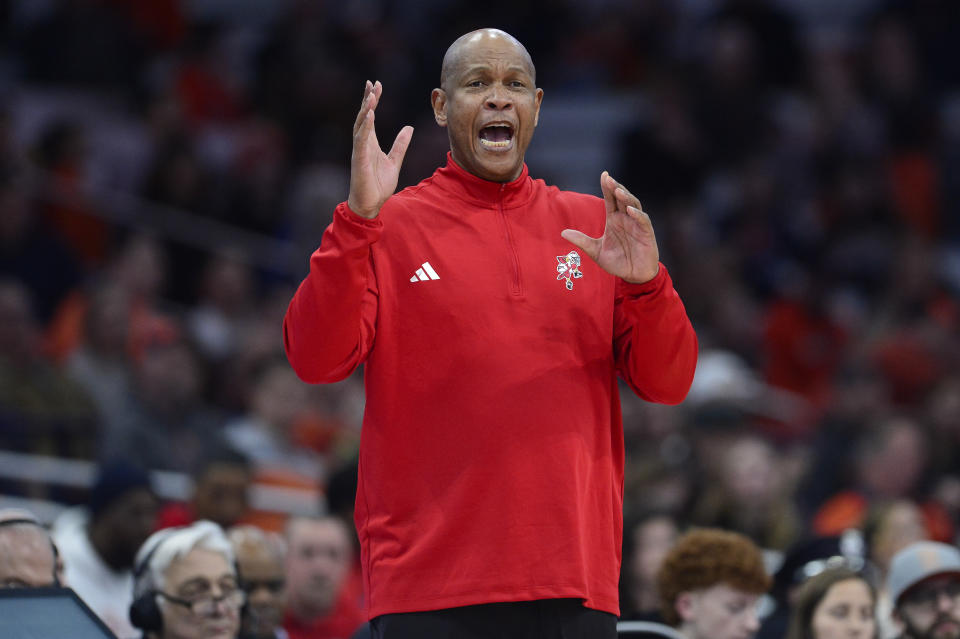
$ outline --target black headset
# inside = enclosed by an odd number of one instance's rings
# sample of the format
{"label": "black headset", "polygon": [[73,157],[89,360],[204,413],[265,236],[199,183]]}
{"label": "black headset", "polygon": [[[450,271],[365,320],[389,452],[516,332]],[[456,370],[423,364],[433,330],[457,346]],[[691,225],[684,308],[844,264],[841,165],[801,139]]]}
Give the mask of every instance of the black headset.
{"label": "black headset", "polygon": [[50,545],[53,556],[52,583],[54,587],[60,587],[61,584],[57,569],[60,557],[58,549],[46,527],[37,520],[23,517],[0,521],[0,527],[18,525],[31,525],[41,529],[44,533]]}
{"label": "black headset", "polygon": [[[156,600],[156,591],[151,587],[133,600],[130,606],[128,616],[132,625],[146,632],[162,632],[162,614]],[[139,563],[133,567],[133,576],[135,587],[143,575],[149,568],[150,562],[156,552],[172,534],[183,527],[169,528],[167,534],[160,536],[153,546]]]}

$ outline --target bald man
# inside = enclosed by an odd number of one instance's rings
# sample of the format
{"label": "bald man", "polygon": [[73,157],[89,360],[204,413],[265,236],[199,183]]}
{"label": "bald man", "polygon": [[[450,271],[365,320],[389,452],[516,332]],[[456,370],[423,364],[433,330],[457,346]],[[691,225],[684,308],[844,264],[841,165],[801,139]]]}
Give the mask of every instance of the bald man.
{"label": "bald man", "polygon": [[359,534],[368,613],[374,637],[614,637],[618,602],[624,454],[617,376],[648,402],[678,403],[690,388],[697,356],[697,339],[659,255],[652,224],[636,197],[604,171],[599,178],[603,198],[558,190],[530,177],[524,157],[537,125],[544,92],[536,86],[535,64],[522,44],[504,31],[483,28],[458,38],[444,55],[439,86],[430,94],[435,122],[447,129],[450,146],[446,164],[416,186],[394,193],[413,128],[403,127],[387,153],[382,152],[375,129],[375,112],[384,94],[380,82],[367,82],[355,124],[350,189],[311,260],[309,273],[292,300],[284,322],[285,349],[292,366],[305,382],[326,383],[343,379],[364,362],[366,395],[355,518]]}
{"label": "bald man", "polygon": [[254,526],[243,525],[232,528],[226,532],[234,550],[241,588],[246,592],[246,602],[241,621],[240,639],[287,639],[288,635],[282,627],[285,598],[284,553],[282,541]]}
{"label": "bald man", "polygon": [[17,509],[0,509],[0,588],[23,588],[60,586],[62,567],[58,565],[58,557],[48,533],[41,523],[28,511]]}

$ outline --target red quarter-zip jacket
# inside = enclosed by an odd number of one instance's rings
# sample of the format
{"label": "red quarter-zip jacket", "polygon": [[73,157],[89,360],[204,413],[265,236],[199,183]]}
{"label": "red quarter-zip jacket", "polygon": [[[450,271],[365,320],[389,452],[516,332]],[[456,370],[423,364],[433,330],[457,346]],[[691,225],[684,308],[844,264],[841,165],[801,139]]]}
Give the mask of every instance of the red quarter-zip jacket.
{"label": "red quarter-zip jacket", "polygon": [[284,318],[284,342],[289,361],[302,379],[312,383],[341,381],[365,361],[366,406],[361,437],[359,483],[355,509],[369,616],[494,602],[579,597],[587,607],[618,614],[618,580],[621,555],[624,449],[617,374],[647,401],[680,403],[692,382],[697,355],[697,338],[664,266],[652,281],[636,286],[613,277],[582,254],[577,277],[566,256],[577,249],[559,236],[566,227],[601,236],[605,222],[604,202],[597,197],[562,191],[530,178],[526,167],[512,183],[490,183],[466,172],[448,157],[447,165],[422,182],[389,198],[375,220],[362,219],[341,203]]}

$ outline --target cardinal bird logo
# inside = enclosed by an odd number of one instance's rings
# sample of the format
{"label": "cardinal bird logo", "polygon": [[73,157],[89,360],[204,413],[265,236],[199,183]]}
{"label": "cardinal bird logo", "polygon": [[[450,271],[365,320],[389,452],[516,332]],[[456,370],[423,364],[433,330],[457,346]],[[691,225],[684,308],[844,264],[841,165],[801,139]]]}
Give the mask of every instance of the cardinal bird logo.
{"label": "cardinal bird logo", "polygon": [[581,258],[576,251],[572,251],[563,256],[557,256],[558,263],[556,267],[558,275],[557,280],[565,279],[565,286],[567,290],[573,290],[573,279],[580,279],[583,275],[580,269]]}

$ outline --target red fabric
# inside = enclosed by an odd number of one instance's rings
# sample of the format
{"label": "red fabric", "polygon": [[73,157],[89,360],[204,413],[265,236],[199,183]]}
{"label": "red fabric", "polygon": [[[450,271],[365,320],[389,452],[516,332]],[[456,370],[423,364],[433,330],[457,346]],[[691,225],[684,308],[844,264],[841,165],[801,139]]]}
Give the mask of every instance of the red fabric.
{"label": "red fabric", "polygon": [[185,115],[193,124],[198,125],[210,122],[230,121],[236,119],[242,111],[239,98],[225,82],[199,63],[187,63],[181,68],[176,82],[177,94]]}
{"label": "red fabric", "polygon": [[896,209],[911,229],[926,238],[937,238],[941,205],[939,198],[940,189],[937,163],[927,153],[917,152],[907,152],[895,156],[891,159],[888,170],[890,187]]}
{"label": "red fabric", "polygon": [[[364,361],[367,401],[361,438],[359,485],[355,516],[360,541],[368,616],[496,602],[568,597],[585,599],[585,606],[617,614],[622,521],[624,456],[617,373],[646,400],[668,403],[682,402],[693,378],[698,341],[664,266],[653,280],[640,286],[617,280],[584,256],[571,290],[558,277],[558,259],[575,248],[559,236],[568,227],[599,237],[605,222],[604,203],[596,197],[561,191],[529,177],[525,166],[519,179],[505,185],[481,180],[450,161],[428,179],[391,197],[375,220],[364,220],[341,204],[311,261],[311,270],[291,302],[283,325],[287,356],[300,377],[312,383],[341,381]],[[428,261],[440,279],[420,281],[414,273]]]}
{"label": "red fabric", "polygon": [[813,314],[801,303],[783,300],[772,304],[765,320],[764,333],[764,348],[766,357],[765,378],[772,385],[802,394],[816,406],[821,407],[828,400],[832,382],[841,357],[846,339],[842,330],[827,318]]}
{"label": "red fabric", "polygon": [[359,627],[365,623],[366,619],[356,601],[352,600],[349,594],[344,589],[338,597],[333,610],[329,615],[315,619],[310,622],[304,622],[294,617],[288,610],[285,615],[283,625],[290,639],[349,639]]}
{"label": "red fabric", "polygon": [[156,528],[157,530],[188,525],[194,522],[196,518],[192,508],[188,504],[181,502],[168,502],[162,506],[158,513],[156,521]]}

